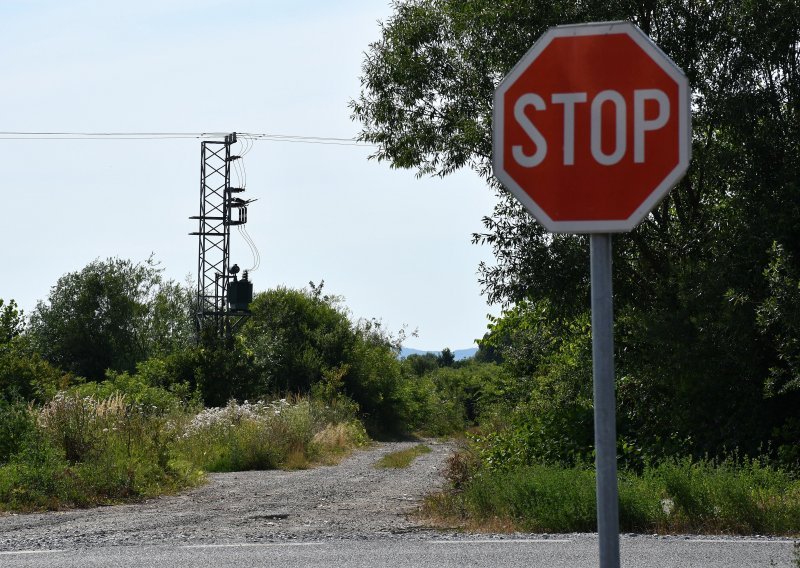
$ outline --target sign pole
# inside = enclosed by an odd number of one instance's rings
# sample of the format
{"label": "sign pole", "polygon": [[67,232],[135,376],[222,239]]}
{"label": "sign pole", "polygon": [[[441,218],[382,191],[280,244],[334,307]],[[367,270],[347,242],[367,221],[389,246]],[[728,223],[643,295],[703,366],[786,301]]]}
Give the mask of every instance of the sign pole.
{"label": "sign pole", "polygon": [[600,568],[620,568],[619,542],[618,491],[616,453],[616,434],[613,323],[612,270],[612,239],[609,233],[591,234],[590,249],[593,370],[597,509]]}
{"label": "sign pole", "polygon": [[618,484],[617,480],[612,278],[612,233],[629,232],[641,223],[688,171],[691,153],[691,91],[685,73],[632,22],[617,21],[557,26],[547,30],[502,80],[495,91],[492,128],[492,173],[549,233],[591,234],[591,292],[597,507],[600,568],[620,568]]}

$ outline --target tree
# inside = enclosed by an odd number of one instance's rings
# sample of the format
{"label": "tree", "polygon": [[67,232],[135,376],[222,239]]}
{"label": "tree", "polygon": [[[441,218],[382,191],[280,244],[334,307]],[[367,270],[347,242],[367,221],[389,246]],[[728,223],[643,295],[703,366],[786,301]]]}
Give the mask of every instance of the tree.
{"label": "tree", "polygon": [[11,401],[18,399],[42,403],[50,399],[60,389],[66,388],[70,383],[72,378],[46,361],[33,347],[29,338],[25,336],[16,336],[10,341],[0,344],[0,400]]}
{"label": "tree", "polygon": [[[415,168],[420,175],[446,175],[462,167],[472,167],[498,195],[497,207],[484,220],[485,230],[473,240],[491,246],[496,263],[480,266],[480,280],[490,300],[511,309],[545,310],[554,319],[541,327],[502,332],[521,341],[540,342],[556,321],[566,330],[585,317],[588,307],[588,250],[586,237],[548,234],[491,178],[491,116],[493,88],[549,26],[565,23],[626,19],[635,22],[686,72],[693,90],[693,163],[685,179],[635,231],[615,238],[615,290],[620,398],[624,403],[647,400],[660,403],[653,412],[640,412],[642,405],[622,406],[622,430],[657,444],[667,436],[691,442],[689,449],[699,453],[737,446],[752,452],[793,416],[800,398],[796,389],[780,389],[763,398],[770,380],[795,385],[794,346],[798,327],[794,321],[800,296],[784,290],[798,272],[800,255],[800,159],[800,5],[794,0],[665,0],[560,1],[410,0],[395,4],[395,15],[382,26],[382,37],[369,48],[364,62],[361,95],[351,103],[354,118],[362,122],[361,139],[378,145],[374,157],[395,167]],[[519,361],[501,342],[489,342],[503,358]],[[774,262],[776,246],[783,254],[779,273]],[[543,352],[542,365],[550,364],[552,353]],[[519,323],[531,321],[525,314],[517,314]],[[525,349],[515,342],[509,349]]]}
{"label": "tree", "polygon": [[439,368],[438,358],[435,354],[427,352],[429,353],[417,354],[411,354],[403,360],[403,366],[417,377],[421,377],[426,374],[431,372]]}
{"label": "tree", "polygon": [[196,339],[195,318],[195,290],[187,284],[182,284],[172,281],[165,281],[159,276],[156,288],[154,292],[147,302],[146,315],[142,325],[143,340],[147,350],[148,356],[165,355],[184,349],[194,344]]}
{"label": "tree", "polygon": [[127,260],[113,258],[105,261],[95,260],[80,271],[69,273],[61,277],[52,289],[46,301],[40,301],[31,316],[30,332],[36,348],[50,363],[90,380],[103,380],[106,370],[134,372],[136,363],[172,344],[188,341],[186,326],[189,319],[185,297],[172,283],[162,281],[161,270],[152,259],[137,264]]}
{"label": "tree", "polygon": [[244,349],[250,353],[262,377],[262,385],[268,384],[273,393],[288,394],[322,393],[329,400],[337,393],[356,403],[369,431],[374,434],[396,433],[405,429],[409,422],[409,398],[403,389],[404,378],[398,358],[399,344],[404,336],[394,337],[385,331],[380,321],[363,319],[352,322],[339,297],[322,294],[323,283],[315,286],[312,282],[309,290],[298,290],[281,287],[256,295],[251,305],[252,316],[240,331]]}
{"label": "tree", "polygon": [[24,312],[18,308],[14,299],[10,300],[6,305],[0,297],[0,343],[7,343],[24,332],[25,325]]}
{"label": "tree", "polygon": [[[58,388],[65,388],[69,383],[70,377],[46,362],[31,344],[30,338],[25,335],[25,321],[24,314],[13,299],[6,303],[0,298],[0,408],[6,402],[18,400],[43,402],[53,396]],[[6,407],[10,413],[14,408]]]}
{"label": "tree", "polygon": [[455,362],[455,356],[453,352],[449,348],[445,347],[441,352],[437,359],[439,366],[444,367],[448,367],[452,366]]}
{"label": "tree", "polygon": [[346,363],[355,340],[348,316],[337,306],[338,298],[321,295],[321,285],[309,291],[297,290],[281,287],[256,295],[250,307],[252,315],[243,328],[241,333],[246,347],[253,352],[256,364],[262,369],[273,389],[285,393],[307,393],[314,383],[322,379],[324,372]]}

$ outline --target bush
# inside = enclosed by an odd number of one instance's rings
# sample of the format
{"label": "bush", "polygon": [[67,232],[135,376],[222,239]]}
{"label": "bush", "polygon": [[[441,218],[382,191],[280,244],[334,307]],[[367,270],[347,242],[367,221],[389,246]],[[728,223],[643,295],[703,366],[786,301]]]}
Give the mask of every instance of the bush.
{"label": "bush", "polygon": [[16,398],[42,403],[50,399],[60,389],[67,388],[74,379],[46,361],[35,351],[28,338],[24,336],[18,336],[6,343],[0,343],[0,398],[10,401]]}
{"label": "bush", "polygon": [[9,402],[0,397],[0,465],[8,462],[10,458],[21,450],[35,428],[35,422],[32,411],[25,402],[18,400],[14,402]]}
{"label": "bush", "polygon": [[[253,315],[243,328],[241,334],[243,349],[250,354],[262,384],[268,384],[274,393],[304,395],[311,393],[330,399],[333,395],[331,389],[356,403],[370,432],[377,435],[396,435],[407,431],[410,414],[408,391],[403,391],[403,380],[394,339],[381,328],[380,322],[365,320],[353,323],[336,296],[321,295],[322,286],[313,286],[308,291],[279,288],[256,296],[251,306]],[[262,390],[251,394],[260,398],[266,393]],[[233,395],[236,399],[251,398],[237,393]]]}
{"label": "bush", "polygon": [[591,330],[589,314],[583,313],[568,317],[556,312],[547,301],[534,304],[522,302],[494,321],[480,346],[497,350],[504,359],[503,370],[512,378],[499,382],[484,404],[481,420],[481,433],[476,439],[478,451],[486,462],[497,468],[512,468],[540,463],[559,463],[569,466],[592,460],[593,445],[593,406],[591,365]]}
{"label": "bush", "polygon": [[83,506],[89,502],[81,480],[70,469],[62,453],[46,436],[35,430],[31,430],[21,447],[8,464],[0,467],[0,510],[56,509],[66,505]]}
{"label": "bush", "polygon": [[264,373],[275,392],[305,394],[309,392],[313,384],[322,379],[323,372],[349,362],[349,353],[355,340],[355,335],[346,313],[339,307],[337,298],[321,295],[321,286],[310,291],[289,289],[282,287],[256,295],[251,305],[252,316],[244,326],[241,332],[245,348],[253,353],[254,363]]}
{"label": "bush", "polygon": [[[265,397],[272,394],[268,379],[256,363],[253,354],[244,344],[242,337],[220,338],[204,338],[200,346],[186,347],[139,362],[136,366],[136,382],[152,387],[157,387],[175,396],[184,404],[197,405],[202,401],[208,406],[222,406],[232,398],[240,400]],[[113,372],[112,377],[125,375]]]}
{"label": "bush", "polygon": [[95,400],[106,400],[118,395],[124,396],[126,403],[137,406],[147,413],[167,414],[178,410],[187,405],[198,404],[197,398],[192,398],[189,392],[188,383],[181,384],[172,383],[173,392],[151,384],[143,373],[130,374],[126,372],[119,373],[109,370],[105,381],[88,383],[74,387],[71,391],[80,397],[89,398]]}

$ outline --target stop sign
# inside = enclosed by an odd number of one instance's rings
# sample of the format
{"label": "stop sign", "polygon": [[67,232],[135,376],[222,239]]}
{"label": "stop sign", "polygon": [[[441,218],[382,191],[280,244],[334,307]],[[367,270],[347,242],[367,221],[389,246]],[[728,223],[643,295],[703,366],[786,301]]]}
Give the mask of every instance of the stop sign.
{"label": "stop sign", "polygon": [[685,174],[691,157],[689,84],[682,71],[637,27],[629,22],[604,23],[552,27],[540,38],[496,88],[494,99],[493,156],[494,175],[511,191],[546,229],[553,232],[588,233],[629,231],[636,226]]}

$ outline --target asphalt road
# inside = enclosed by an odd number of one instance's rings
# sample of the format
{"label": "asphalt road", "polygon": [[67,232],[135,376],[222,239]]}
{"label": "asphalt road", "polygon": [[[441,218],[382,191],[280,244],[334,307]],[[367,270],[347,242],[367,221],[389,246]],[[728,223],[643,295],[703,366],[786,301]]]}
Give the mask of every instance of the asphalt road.
{"label": "asphalt road", "polygon": [[[441,568],[482,567],[493,568],[585,568],[597,565],[597,538],[593,535],[554,535],[547,538],[479,538],[335,540],[314,542],[246,544],[240,543],[202,545],[123,547],[105,547],[68,550],[0,552],[0,565],[4,568],[100,568],[185,567],[242,568],[276,566],[283,568],[347,567],[352,568],[390,568],[432,567]],[[795,568],[792,541],[787,539],[726,539],[695,537],[669,537],[623,536],[621,544],[622,565],[627,568],[678,568],[697,567],[720,568],[763,568],[778,567]]]}

